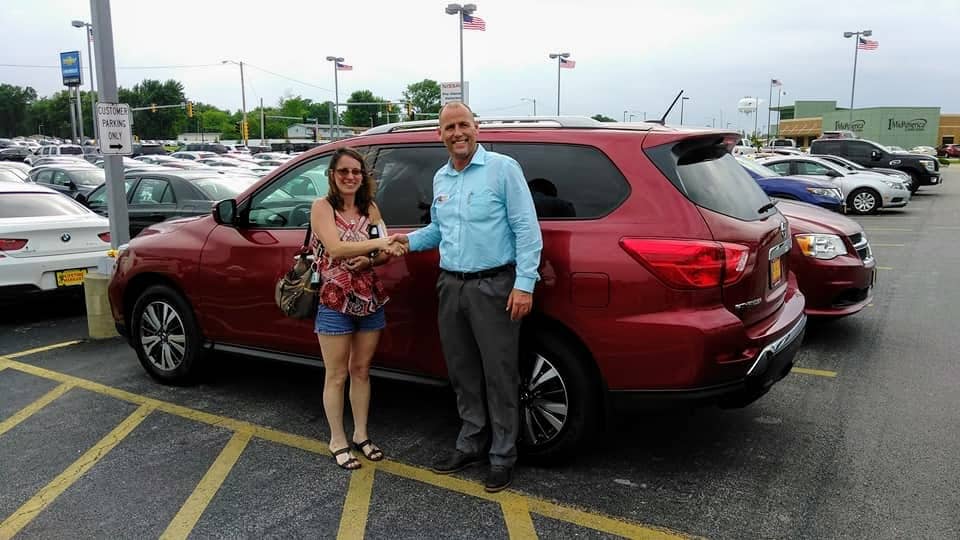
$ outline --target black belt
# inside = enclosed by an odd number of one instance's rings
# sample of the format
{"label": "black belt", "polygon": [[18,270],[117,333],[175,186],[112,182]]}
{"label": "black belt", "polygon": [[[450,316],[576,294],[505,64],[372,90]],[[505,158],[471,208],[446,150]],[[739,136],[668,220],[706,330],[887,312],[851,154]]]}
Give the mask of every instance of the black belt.
{"label": "black belt", "polygon": [[508,264],[485,270],[474,272],[457,272],[446,270],[442,270],[447,274],[462,280],[470,280],[494,277],[503,272],[511,269],[515,266],[512,264]]}

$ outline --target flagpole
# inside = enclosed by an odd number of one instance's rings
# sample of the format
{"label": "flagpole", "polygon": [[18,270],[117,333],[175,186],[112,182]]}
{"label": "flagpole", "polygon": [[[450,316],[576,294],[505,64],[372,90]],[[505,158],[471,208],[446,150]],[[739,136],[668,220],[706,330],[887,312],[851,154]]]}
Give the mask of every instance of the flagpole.
{"label": "flagpole", "polygon": [[850,109],[849,114],[850,130],[852,130],[854,104],[855,88],[858,54],[859,46],[860,32],[855,33],[854,45],[855,53],[853,73],[852,81]]}
{"label": "flagpole", "polygon": [[461,11],[458,15],[459,25],[459,40],[460,68],[460,86],[461,102],[466,103],[466,95],[464,85],[464,66],[463,43],[463,14]]}
{"label": "flagpole", "polygon": [[767,131],[768,131],[767,135],[769,140],[770,122],[771,116],[772,94],[773,83],[773,79],[770,79],[770,84],[768,96],[768,112]]}
{"label": "flagpole", "polygon": [[560,116],[560,86],[561,82],[560,75],[561,77],[560,66],[562,61],[562,57],[558,55],[557,62],[557,116]]}
{"label": "flagpole", "polygon": [[[782,113],[780,109],[781,98],[784,92],[782,91],[781,87],[778,87],[778,121],[776,133],[776,137],[779,138],[779,132]],[[769,129],[769,119],[768,121],[768,131]]]}

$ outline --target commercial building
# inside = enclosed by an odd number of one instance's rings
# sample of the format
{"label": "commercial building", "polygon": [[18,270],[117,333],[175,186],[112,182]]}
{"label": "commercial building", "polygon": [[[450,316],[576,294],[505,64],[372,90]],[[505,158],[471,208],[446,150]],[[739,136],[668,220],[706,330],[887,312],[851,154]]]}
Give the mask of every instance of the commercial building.
{"label": "commercial building", "polygon": [[771,108],[780,113],[780,123],[771,127],[771,135],[795,140],[799,146],[805,147],[826,131],[852,131],[859,137],[875,141],[884,145],[901,147],[907,149],[922,145],[935,147],[960,141],[960,114],[942,114],[939,107],[880,107],[858,108],[852,110],[836,107],[836,100],[799,100],[791,105]]}

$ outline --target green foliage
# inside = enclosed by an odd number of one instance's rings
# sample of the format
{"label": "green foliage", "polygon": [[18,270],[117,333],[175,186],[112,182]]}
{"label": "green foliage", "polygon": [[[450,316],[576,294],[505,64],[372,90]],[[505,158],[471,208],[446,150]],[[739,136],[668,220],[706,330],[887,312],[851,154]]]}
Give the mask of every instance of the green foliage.
{"label": "green foliage", "polygon": [[0,136],[10,137],[25,133],[33,133],[27,123],[28,116],[27,109],[37,98],[37,92],[31,87],[22,87],[5,84],[0,84]]}
{"label": "green foliage", "polygon": [[616,122],[615,118],[608,117],[602,114],[597,114],[591,117],[591,118],[598,121],[603,122]]}
{"label": "green foliage", "polygon": [[[158,109],[155,113],[149,110],[133,112],[133,133],[143,139],[173,139],[181,132],[187,131],[187,118],[185,109],[180,108]],[[147,107],[153,104],[160,105],[174,105],[186,102],[183,85],[178,81],[171,79],[164,82],[147,79],[129,89],[119,88],[119,102],[128,103],[132,108]]]}
{"label": "green foliage", "polygon": [[[435,80],[425,79],[419,82],[410,84],[403,93],[403,98],[411,104],[411,113],[429,113],[438,114],[441,107],[441,90],[440,86]],[[412,114],[408,117],[409,121],[414,119]]]}
{"label": "green foliage", "polygon": [[373,95],[372,91],[368,90],[361,90],[353,92],[347,102],[347,109],[343,116],[342,124],[347,126],[358,127],[364,127],[380,125],[386,123],[386,105],[349,105],[349,103],[358,102],[370,102],[385,103],[385,99]]}

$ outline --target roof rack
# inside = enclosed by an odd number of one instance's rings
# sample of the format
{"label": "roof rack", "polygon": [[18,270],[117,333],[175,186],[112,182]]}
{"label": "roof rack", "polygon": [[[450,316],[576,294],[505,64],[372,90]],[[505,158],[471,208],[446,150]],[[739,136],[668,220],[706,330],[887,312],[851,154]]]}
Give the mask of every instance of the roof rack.
{"label": "roof rack", "polygon": [[[542,127],[567,128],[596,128],[610,125],[588,117],[570,116],[521,116],[519,117],[485,117],[477,118],[477,122],[482,126],[501,126],[531,128]],[[422,130],[439,127],[439,120],[423,120],[386,124],[374,127],[363,132],[364,135],[370,135],[383,134],[409,130]]]}

